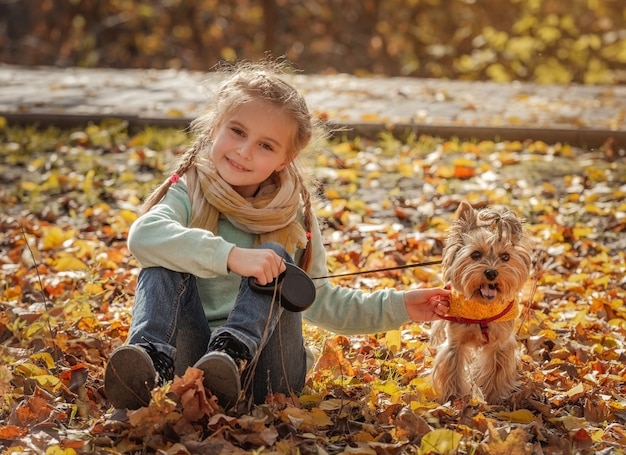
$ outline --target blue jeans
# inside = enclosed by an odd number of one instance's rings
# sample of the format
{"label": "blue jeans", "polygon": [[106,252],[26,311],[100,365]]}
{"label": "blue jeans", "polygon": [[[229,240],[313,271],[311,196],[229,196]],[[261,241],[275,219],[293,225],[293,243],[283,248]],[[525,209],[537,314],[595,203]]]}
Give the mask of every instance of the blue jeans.
{"label": "blue jeans", "polygon": [[[253,374],[252,391],[255,404],[263,403],[268,393],[281,392],[287,394],[291,392],[299,393],[303,389],[306,372],[306,353],[303,340],[301,313],[284,310],[272,296],[258,293],[249,287],[247,277],[242,278],[237,299],[226,323],[211,333],[196,286],[196,277],[188,273],[182,273],[159,267],[141,269],[138,280],[128,343],[141,345],[150,340],[158,349],[174,359],[177,374],[182,375],[188,366],[193,366],[198,359],[206,353],[209,342],[221,333],[227,332],[245,345],[253,359],[249,364],[255,371],[246,371],[246,376]],[[271,248],[289,262],[293,262],[282,246],[275,243],[267,243],[259,248]]]}

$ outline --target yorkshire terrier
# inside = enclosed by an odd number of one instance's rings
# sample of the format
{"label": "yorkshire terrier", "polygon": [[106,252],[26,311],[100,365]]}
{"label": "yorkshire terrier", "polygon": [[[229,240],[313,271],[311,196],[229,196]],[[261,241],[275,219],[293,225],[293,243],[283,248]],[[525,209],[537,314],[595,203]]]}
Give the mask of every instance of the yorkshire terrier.
{"label": "yorkshire terrier", "polygon": [[518,297],[530,274],[532,249],[530,238],[523,228],[520,219],[510,210],[503,208],[487,208],[476,211],[468,202],[462,202],[458,209],[443,251],[442,266],[444,283],[450,287],[451,291],[449,312],[445,319],[434,323],[432,329],[432,345],[437,348],[432,371],[432,386],[442,402],[467,396],[473,394],[491,404],[504,402],[518,387],[518,357],[515,324],[519,313]]}

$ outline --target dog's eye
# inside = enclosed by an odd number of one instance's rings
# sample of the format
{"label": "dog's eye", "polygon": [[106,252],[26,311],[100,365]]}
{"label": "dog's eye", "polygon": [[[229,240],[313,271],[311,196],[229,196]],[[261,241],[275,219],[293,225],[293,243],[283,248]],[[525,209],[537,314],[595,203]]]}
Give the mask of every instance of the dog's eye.
{"label": "dog's eye", "polygon": [[500,259],[505,262],[509,261],[510,257],[511,256],[507,253],[503,253],[500,255]]}
{"label": "dog's eye", "polygon": [[471,253],[471,257],[473,260],[477,260],[481,259],[482,255],[481,252],[477,251],[475,251]]}

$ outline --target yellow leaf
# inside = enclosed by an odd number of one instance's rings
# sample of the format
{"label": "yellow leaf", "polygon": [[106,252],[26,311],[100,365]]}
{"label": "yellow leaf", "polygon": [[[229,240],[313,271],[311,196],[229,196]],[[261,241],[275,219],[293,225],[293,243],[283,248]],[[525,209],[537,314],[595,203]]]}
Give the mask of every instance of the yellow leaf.
{"label": "yellow leaf", "polygon": [[541,335],[548,339],[553,340],[557,339],[558,336],[556,332],[552,330],[548,329],[545,329],[540,331],[540,335]]}
{"label": "yellow leaf", "polygon": [[31,172],[37,171],[41,169],[46,163],[46,159],[40,157],[34,159],[28,163],[28,170]]}
{"label": "yellow leaf", "polygon": [[602,441],[605,433],[603,429],[598,429],[600,430],[594,431],[591,434],[591,438],[594,442],[598,443]]}
{"label": "yellow leaf", "polygon": [[385,393],[389,395],[393,395],[399,391],[399,387],[395,381],[382,381],[384,382],[377,383],[375,388],[377,392],[380,392]]}
{"label": "yellow leaf", "polygon": [[337,175],[340,180],[354,183],[358,183],[359,181],[359,175],[357,170],[353,169],[339,169],[341,170],[337,170]]}
{"label": "yellow leaf", "polygon": [[385,333],[385,341],[387,346],[393,354],[397,353],[401,345],[401,330],[392,330]]}
{"label": "yellow leaf", "polygon": [[63,256],[53,261],[53,266],[59,271],[64,271],[87,270],[88,266],[79,259],[71,256]]}
{"label": "yellow leaf", "polygon": [[[586,204],[584,208],[587,212],[592,214],[599,215],[603,215],[605,214],[605,210],[595,205],[591,204]],[[593,232],[593,228],[586,228],[587,233],[591,233]],[[584,229],[580,228],[578,228],[582,230]]]}
{"label": "yellow leaf", "polygon": [[43,361],[46,365],[46,367],[50,369],[54,367],[55,363],[50,353],[46,352],[41,352],[33,354],[29,357],[34,361],[38,361],[39,360]]}
{"label": "yellow leaf", "polygon": [[327,399],[322,401],[319,405],[320,409],[325,411],[338,410],[340,409],[347,404],[344,400],[336,399]]}
{"label": "yellow leaf", "polygon": [[524,62],[529,61],[536,53],[537,47],[543,45],[538,40],[533,37],[527,36],[517,36],[511,38],[506,44],[507,52],[515,56],[520,60]]}
{"label": "yellow leaf", "polygon": [[415,390],[423,395],[428,398],[432,398],[436,397],[436,395],[432,388],[432,386],[429,378],[423,377],[417,377],[411,380],[410,384]]}
{"label": "yellow leaf", "polygon": [[313,419],[310,412],[304,410],[291,407],[282,411],[281,415],[281,419],[285,422],[292,424],[295,428],[299,429],[304,428],[310,428],[313,423]]}
{"label": "yellow leaf", "polygon": [[332,188],[329,188],[325,190],[325,195],[328,199],[332,200],[339,199],[341,198],[340,194],[336,190]]}
{"label": "yellow leaf", "polygon": [[51,191],[57,190],[60,188],[60,184],[58,176],[58,171],[55,170],[50,173],[48,178],[45,183],[45,190],[47,191]]}
{"label": "yellow leaf", "polygon": [[167,116],[170,117],[180,118],[184,117],[184,112],[179,109],[172,108],[167,111]]}
{"label": "yellow leaf", "polygon": [[365,122],[369,122],[371,123],[380,121],[380,117],[378,114],[372,113],[365,113],[361,115],[361,120]]}
{"label": "yellow leaf", "polygon": [[351,439],[352,439],[357,442],[365,442],[365,443],[374,441],[374,437],[369,433],[365,431],[361,431],[351,435]]}
{"label": "yellow leaf", "polygon": [[576,273],[578,274],[573,274],[569,276],[568,281],[572,283],[579,283],[585,281],[589,276],[588,274],[584,273]]}
{"label": "yellow leaf", "polygon": [[567,396],[571,398],[577,395],[580,395],[584,393],[584,387],[582,383],[579,383],[579,384],[575,386],[568,391],[566,393]]}
{"label": "yellow leaf", "polygon": [[39,185],[35,183],[31,182],[21,182],[20,186],[21,188],[22,189],[29,192],[33,192],[38,190],[39,189]]}
{"label": "yellow leaf", "polygon": [[503,411],[497,413],[497,417],[502,420],[504,420],[516,423],[530,423],[535,421],[535,416],[529,410],[525,409],[520,409],[518,410],[509,412]]}
{"label": "yellow leaf", "polygon": [[611,281],[611,277],[607,275],[601,277],[593,279],[593,282],[596,287],[603,288],[607,286],[610,282]]}
{"label": "yellow leaf", "polygon": [[91,195],[93,190],[93,183],[95,174],[95,170],[94,169],[90,169],[87,173],[84,178],[83,187],[83,192],[88,195]]}
{"label": "yellow leaf", "polygon": [[354,150],[351,143],[349,142],[340,142],[332,147],[333,153],[338,155],[345,154]]}
{"label": "yellow leaf", "polygon": [[126,171],[119,174],[117,180],[120,183],[125,183],[132,182],[136,181],[137,177],[133,172]]}
{"label": "yellow leaf", "polygon": [[220,52],[222,59],[226,61],[235,61],[237,58],[237,54],[235,50],[231,47],[223,47]]}
{"label": "yellow leaf", "polygon": [[588,424],[584,418],[580,418],[569,415],[565,415],[567,416],[553,418],[547,419],[552,423],[561,423],[567,431],[583,428]]}
{"label": "yellow leaf", "polygon": [[96,296],[104,291],[102,284],[98,283],[86,283],[83,287],[83,291],[87,294],[92,296]]}
{"label": "yellow leaf", "polygon": [[412,165],[408,163],[403,163],[399,165],[398,164],[397,171],[405,177],[409,178],[413,176],[414,174],[414,170]]}
{"label": "yellow leaf", "polygon": [[75,233],[71,230],[64,231],[61,227],[56,226],[52,226],[44,231],[41,241],[41,249],[46,250],[54,249],[60,247],[66,240],[75,236]]}
{"label": "yellow leaf", "polygon": [[435,176],[443,178],[452,178],[455,174],[455,168],[451,166],[445,166],[445,165],[437,168],[435,172]]}
{"label": "yellow leaf", "polygon": [[453,164],[454,166],[467,167],[472,167],[476,164],[474,160],[463,158],[458,158],[453,160]]}
{"label": "yellow leaf", "polygon": [[44,375],[47,371],[39,367],[32,363],[24,363],[19,365],[15,368],[15,372],[23,375],[27,377],[31,377],[39,375]]}
{"label": "yellow leaf", "polygon": [[31,378],[38,382],[41,387],[46,390],[52,392],[56,392],[62,387],[62,383],[59,378],[48,374],[43,375],[34,376]]}
{"label": "yellow leaf", "polygon": [[495,63],[490,65],[486,68],[486,72],[490,79],[496,82],[509,82],[512,78],[510,74],[506,70],[505,66],[499,63]]}
{"label": "yellow leaf", "polygon": [[334,425],[334,423],[328,416],[326,412],[319,408],[313,408],[311,411],[311,415],[313,420],[313,424],[317,427],[325,427]]}
{"label": "yellow leaf", "polygon": [[90,258],[95,256],[95,244],[91,241],[86,240],[82,239],[77,239],[72,242],[72,250],[78,249],[72,253],[78,258],[86,258],[84,257]]}
{"label": "yellow leaf", "polygon": [[494,455],[524,455],[531,453],[527,444],[527,440],[528,436],[523,428],[515,428],[507,435],[504,440],[491,422],[487,422],[488,432],[490,436],[489,441],[487,444],[488,448],[487,453]]}
{"label": "yellow leaf", "polygon": [[53,445],[55,446],[51,446],[46,449],[45,455],[76,455],[77,452],[72,448],[62,448],[62,447],[58,445]]}
{"label": "yellow leaf", "polygon": [[438,454],[452,454],[457,452],[459,444],[463,436],[463,435],[452,430],[441,428],[429,432],[422,438],[418,453],[419,455]]}
{"label": "yellow leaf", "polygon": [[561,31],[557,27],[549,26],[543,26],[538,29],[536,33],[539,38],[544,42],[549,44],[554,42],[558,40],[561,36]]}

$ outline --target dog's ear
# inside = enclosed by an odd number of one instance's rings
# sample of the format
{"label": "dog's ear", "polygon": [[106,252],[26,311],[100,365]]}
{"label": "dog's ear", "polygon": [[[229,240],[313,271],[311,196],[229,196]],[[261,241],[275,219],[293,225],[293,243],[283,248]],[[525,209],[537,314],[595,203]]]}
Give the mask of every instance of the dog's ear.
{"label": "dog's ear", "polygon": [[464,246],[464,235],[475,228],[477,217],[477,212],[467,201],[462,201],[456,211],[455,216],[456,218],[450,227],[449,232],[443,252],[442,265],[443,276],[445,282],[449,281],[449,271],[456,258],[457,253]]}
{"label": "dog's ear", "polygon": [[464,221],[466,226],[473,226],[476,222],[476,210],[466,201],[462,201],[457,209],[456,214],[456,219]]}

